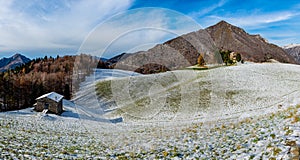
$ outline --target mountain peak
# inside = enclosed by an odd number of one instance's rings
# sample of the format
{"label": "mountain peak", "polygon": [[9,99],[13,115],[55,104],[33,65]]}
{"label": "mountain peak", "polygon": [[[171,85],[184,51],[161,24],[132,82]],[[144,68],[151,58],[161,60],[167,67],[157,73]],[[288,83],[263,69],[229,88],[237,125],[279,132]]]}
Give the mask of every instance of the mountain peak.
{"label": "mountain peak", "polygon": [[2,72],[10,69],[14,69],[14,68],[30,61],[30,59],[26,57],[25,56],[18,53],[17,53],[12,56],[8,58],[4,58],[0,59],[0,72]]}
{"label": "mountain peak", "polygon": [[209,28],[223,28],[221,29],[230,28],[228,29],[233,28],[239,28],[223,20],[219,22],[212,26],[208,27]]}
{"label": "mountain peak", "polygon": [[222,20],[216,24],[216,26],[219,25],[231,25],[231,24],[223,20]]}
{"label": "mountain peak", "polygon": [[230,24],[225,21],[220,21],[220,22],[212,26],[205,29],[210,35],[214,41],[217,47],[223,49],[241,53],[245,60],[256,62],[264,62],[270,59],[275,59],[281,62],[298,63],[281,48],[273,44],[268,43],[268,41],[258,34],[254,35],[249,34],[243,29],[236,26]]}
{"label": "mountain peak", "polygon": [[207,28],[207,30],[220,30],[218,29],[225,30],[223,29],[229,30],[233,30],[241,32],[245,32],[243,29],[229,23],[223,20],[214,25]]}
{"label": "mountain peak", "polygon": [[15,54],[11,57],[15,59],[17,58],[22,56],[24,56],[18,53]]}

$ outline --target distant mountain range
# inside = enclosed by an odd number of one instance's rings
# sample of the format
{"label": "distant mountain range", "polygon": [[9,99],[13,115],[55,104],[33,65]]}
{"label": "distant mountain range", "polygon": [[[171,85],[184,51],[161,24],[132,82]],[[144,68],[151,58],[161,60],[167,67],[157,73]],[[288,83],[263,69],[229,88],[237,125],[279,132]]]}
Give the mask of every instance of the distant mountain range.
{"label": "distant mountain range", "polygon": [[[259,35],[250,35],[241,28],[232,25],[224,21],[220,21],[220,22],[205,29],[201,29],[197,31],[182,35],[161,44],[158,44],[152,48],[146,51],[141,51],[133,53],[123,53],[110,59],[99,58],[100,61],[98,65],[99,68],[112,68],[135,71],[143,74],[155,73],[170,70],[174,70],[183,68],[197,64],[198,55],[202,55],[207,65],[208,64],[218,64],[222,63],[222,59],[219,53],[222,50],[228,50],[240,53],[244,61],[259,62],[265,62],[274,59],[280,62],[287,63],[300,64],[300,45],[290,45],[282,48],[270,43]],[[0,59],[0,72],[2,72],[14,68],[30,61],[30,59],[20,54],[16,54],[11,57]]]}
{"label": "distant mountain range", "polygon": [[300,65],[300,44],[293,44],[285,46],[282,48],[289,54],[294,57],[294,58]]}
{"label": "distant mountain range", "polygon": [[123,53],[104,62],[106,64],[104,68],[115,68],[136,71],[143,73],[156,73],[163,68],[167,68],[167,70],[174,70],[197,64],[197,60],[200,54],[203,56],[207,64],[214,64],[223,63],[219,53],[220,50],[228,50],[240,53],[243,60],[255,62],[265,62],[271,59],[274,59],[280,62],[298,64],[294,57],[286,53],[284,49],[273,44],[268,43],[268,41],[259,35],[250,35],[241,28],[232,25],[224,21],[220,21],[220,22],[205,29],[203,29],[180,36],[170,40],[162,44],[159,44],[148,50],[134,53]]}
{"label": "distant mountain range", "polygon": [[16,68],[16,67],[26,63],[30,61],[31,60],[23,55],[19,54],[16,54],[8,58],[4,58],[0,59],[0,72],[2,72],[7,71],[7,70]]}

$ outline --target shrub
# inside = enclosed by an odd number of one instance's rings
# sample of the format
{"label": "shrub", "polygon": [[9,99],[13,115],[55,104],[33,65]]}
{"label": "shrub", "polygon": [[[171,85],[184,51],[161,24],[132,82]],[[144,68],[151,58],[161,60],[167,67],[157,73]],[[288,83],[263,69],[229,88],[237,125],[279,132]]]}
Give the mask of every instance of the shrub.
{"label": "shrub", "polygon": [[205,62],[203,56],[200,54],[198,58],[198,65],[200,66],[204,66],[205,64]]}
{"label": "shrub", "polygon": [[236,58],[237,62],[241,62],[242,58],[241,60],[241,54],[239,53],[237,53]]}

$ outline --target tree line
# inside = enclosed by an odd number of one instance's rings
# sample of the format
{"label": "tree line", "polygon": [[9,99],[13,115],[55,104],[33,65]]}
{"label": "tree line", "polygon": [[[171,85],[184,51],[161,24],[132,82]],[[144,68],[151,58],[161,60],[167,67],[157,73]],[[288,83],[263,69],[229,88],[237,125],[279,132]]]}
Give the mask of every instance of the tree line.
{"label": "tree line", "polygon": [[[35,102],[36,104],[36,98],[42,95],[53,91],[58,93],[64,95],[65,99],[71,99],[73,92],[79,88],[79,83],[85,80],[85,76],[92,73],[92,67],[90,64],[95,61],[91,56],[83,54],[77,56],[65,56],[61,57],[57,56],[56,58],[51,57],[37,58],[27,63],[5,72],[0,73],[0,111],[4,111],[21,109],[23,108],[32,107]],[[74,65],[76,69],[77,68],[76,72],[81,69],[80,73],[80,77],[74,76]],[[81,66],[85,66],[84,70],[79,67]]]}

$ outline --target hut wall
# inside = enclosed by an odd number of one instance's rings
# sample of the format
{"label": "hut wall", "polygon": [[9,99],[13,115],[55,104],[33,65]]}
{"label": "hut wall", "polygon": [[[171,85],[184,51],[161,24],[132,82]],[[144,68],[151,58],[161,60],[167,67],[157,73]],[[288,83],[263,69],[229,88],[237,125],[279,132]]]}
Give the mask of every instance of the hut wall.
{"label": "hut wall", "polygon": [[57,114],[61,114],[62,112],[62,100],[58,102],[56,102],[52,100],[45,97],[46,98],[44,98],[37,100],[37,105],[35,106],[35,110],[40,112],[47,108],[47,106],[49,111]]}

